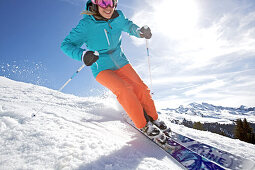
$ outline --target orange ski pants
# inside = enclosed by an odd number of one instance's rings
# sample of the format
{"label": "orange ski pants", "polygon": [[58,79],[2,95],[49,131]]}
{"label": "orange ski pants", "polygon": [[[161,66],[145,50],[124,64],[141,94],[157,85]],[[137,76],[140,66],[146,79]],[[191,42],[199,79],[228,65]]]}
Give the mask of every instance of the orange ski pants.
{"label": "orange ski pants", "polygon": [[106,70],[102,71],[97,75],[96,80],[101,84],[109,89],[116,95],[119,102],[132,120],[137,128],[143,128],[147,123],[144,115],[144,111],[155,120],[159,119],[155,107],[154,102],[151,97],[149,88],[146,86],[130,64],[128,64],[123,67],[117,70]]}

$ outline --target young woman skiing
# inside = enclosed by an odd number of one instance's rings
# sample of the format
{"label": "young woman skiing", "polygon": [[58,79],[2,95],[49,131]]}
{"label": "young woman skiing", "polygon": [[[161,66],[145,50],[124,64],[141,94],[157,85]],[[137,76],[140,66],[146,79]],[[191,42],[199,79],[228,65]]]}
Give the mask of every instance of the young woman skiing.
{"label": "young woman skiing", "polygon": [[[164,122],[158,120],[158,115],[155,108],[154,102],[150,94],[150,91],[140,78],[131,65],[121,49],[121,32],[126,32],[130,35],[140,38],[150,39],[152,35],[150,28],[146,27],[140,28],[131,21],[126,18],[120,10],[116,10],[118,0],[88,0],[86,4],[86,10],[81,14],[85,14],[78,24],[63,41],[61,45],[61,48],[65,54],[76,60],[84,62],[86,66],[90,66],[94,77],[95,77],[98,82],[112,91],[116,95],[119,102],[132,120],[137,128],[141,129],[149,135],[152,136],[159,134],[159,130],[154,125],[154,124],[162,129],[166,128]],[[146,112],[151,121],[146,120],[144,112]],[[86,50],[81,48],[82,44],[86,44]]]}

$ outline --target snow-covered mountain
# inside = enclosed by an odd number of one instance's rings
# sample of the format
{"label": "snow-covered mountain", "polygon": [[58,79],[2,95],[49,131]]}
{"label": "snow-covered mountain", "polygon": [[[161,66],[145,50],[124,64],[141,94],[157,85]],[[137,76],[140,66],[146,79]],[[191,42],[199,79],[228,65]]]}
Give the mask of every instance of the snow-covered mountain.
{"label": "snow-covered mountain", "polygon": [[[107,98],[93,97],[77,97],[72,95],[61,93],[51,89],[20,82],[16,82],[0,76],[0,169],[6,170],[19,169],[50,169],[109,170],[130,170],[135,169],[144,170],[151,169],[159,170],[182,169],[177,162],[154,144],[123,121],[121,115],[123,111],[114,98],[110,94]],[[191,115],[178,113],[170,109],[161,110],[160,118],[165,120],[168,126],[175,131],[218,148],[255,161],[255,145],[232,139],[208,132],[204,131],[199,131],[179,125],[173,124],[168,121],[171,116],[193,116]],[[39,113],[38,110],[51,99],[51,101]],[[37,113],[35,118],[30,117],[33,113]],[[246,112],[243,116],[253,114]]]}
{"label": "snow-covered mountain", "polygon": [[161,113],[162,112],[177,120],[181,120],[185,118],[187,120],[195,121],[208,122],[228,123],[232,123],[237,119],[242,119],[246,118],[249,122],[255,123],[255,107],[248,108],[248,107],[242,105],[238,108],[228,107],[219,106],[215,106],[211,104],[205,103],[200,104],[196,103],[192,103],[184,107],[183,105],[182,105],[177,108],[173,109],[171,108],[161,109]]}

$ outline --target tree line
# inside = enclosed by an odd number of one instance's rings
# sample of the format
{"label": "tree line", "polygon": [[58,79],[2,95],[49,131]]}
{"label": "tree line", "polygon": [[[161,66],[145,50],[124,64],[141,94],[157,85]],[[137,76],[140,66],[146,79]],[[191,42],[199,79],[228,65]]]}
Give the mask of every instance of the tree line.
{"label": "tree line", "polygon": [[253,123],[249,123],[246,118],[242,120],[240,119],[238,119],[231,124],[220,124],[216,122],[217,123],[205,123],[188,121],[185,119],[181,122],[177,120],[173,120],[172,122],[177,124],[181,124],[187,127],[193,128],[199,130],[209,131],[215,133],[228,137],[241,140],[250,143],[255,144],[255,134],[254,130],[255,128],[255,124]]}

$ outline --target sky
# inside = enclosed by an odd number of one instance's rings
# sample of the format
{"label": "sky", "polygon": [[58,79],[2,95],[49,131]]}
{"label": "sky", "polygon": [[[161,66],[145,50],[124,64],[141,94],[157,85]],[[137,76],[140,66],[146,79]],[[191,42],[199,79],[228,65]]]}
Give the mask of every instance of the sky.
{"label": "sky", "polygon": [[[149,43],[152,84],[150,83],[148,61],[146,50],[145,40],[131,37],[124,32],[122,45],[126,55],[135,69],[154,94],[153,98],[157,107],[176,107],[194,102],[200,103],[205,102],[217,105],[239,107],[240,105],[255,106],[255,4],[254,0],[163,0],[159,1],[147,0],[119,0],[117,8],[123,11],[126,16],[139,26],[147,25],[151,28],[153,36]],[[0,18],[1,22],[0,33],[0,75],[16,80],[40,85],[57,90],[62,86],[83,63],[70,58],[61,51],[60,45],[64,38],[78,23],[82,17],[81,12],[84,8],[86,0],[1,0],[0,5]],[[109,91],[95,81],[89,67],[85,67],[68,85],[62,92],[82,96],[102,96],[109,95]]]}

